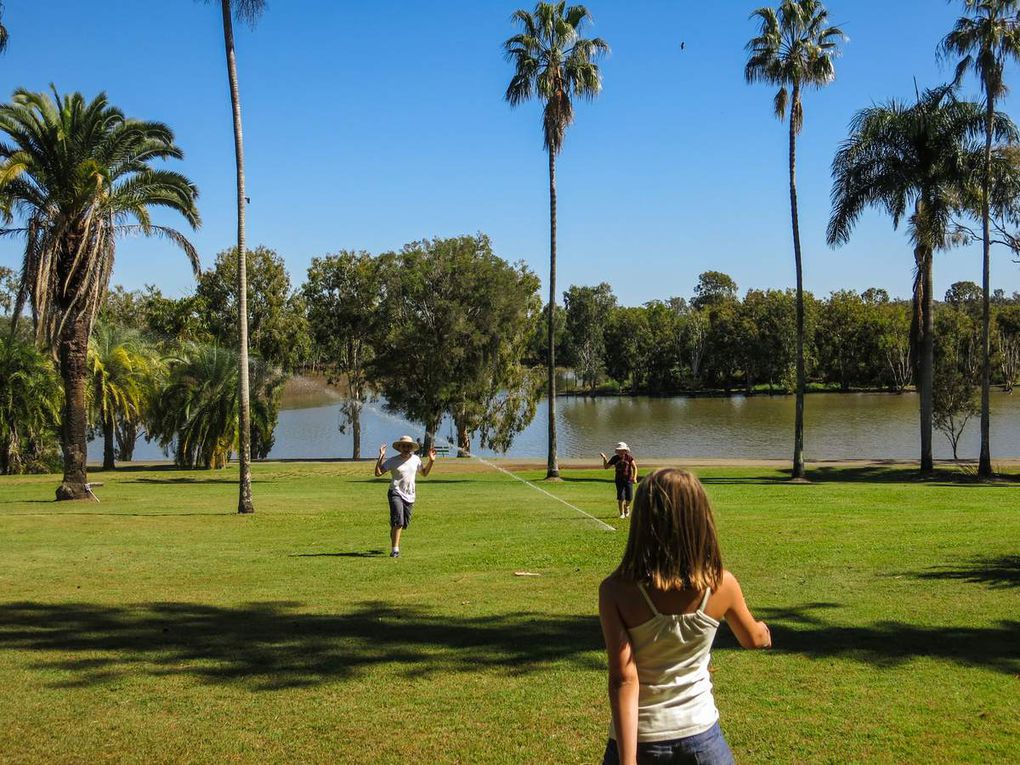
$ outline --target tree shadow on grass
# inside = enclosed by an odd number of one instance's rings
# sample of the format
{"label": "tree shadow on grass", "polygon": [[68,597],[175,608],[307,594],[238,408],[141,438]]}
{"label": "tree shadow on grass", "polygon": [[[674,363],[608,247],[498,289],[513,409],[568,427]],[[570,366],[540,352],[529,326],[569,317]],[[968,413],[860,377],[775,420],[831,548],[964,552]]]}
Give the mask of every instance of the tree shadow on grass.
{"label": "tree shadow on grass", "polygon": [[1007,555],[998,556],[978,557],[968,561],[949,566],[936,566],[920,572],[911,572],[909,576],[925,580],[957,580],[980,584],[986,584],[995,589],[1020,587],[1020,555]]}
{"label": "tree shadow on grass", "polygon": [[[814,464],[808,466],[806,485],[839,483],[856,484],[897,484],[965,487],[991,487],[1010,488],[1010,482],[1001,480],[990,483],[979,481],[974,476],[954,468],[938,468],[931,476],[923,477],[915,467],[889,461],[888,465],[881,462],[862,465],[834,465]],[[791,485],[788,469],[782,469],[779,474],[772,472],[767,474],[728,476],[701,475],[696,467],[691,469],[705,485]]]}
{"label": "tree shadow on grass", "polygon": [[[980,667],[1012,675],[1020,673],[1020,620],[1001,620],[988,627],[927,626],[891,621],[882,621],[867,625],[851,625],[833,624],[821,619],[818,612],[840,607],[832,603],[811,603],[796,607],[756,609],[756,615],[768,624],[772,633],[773,651],[780,653],[795,653],[814,658],[846,658],[882,667],[896,666],[913,659],[926,657],[952,662],[963,666]],[[739,645],[728,630],[721,633],[717,646],[721,648],[735,648]]]}
{"label": "tree shadow on grass", "polygon": [[598,669],[603,666],[601,634],[596,616],[555,616],[522,612],[492,616],[449,616],[378,602],[366,602],[343,614],[309,614],[290,602],[259,603],[233,607],[180,603],[153,603],[128,608],[92,604],[46,604],[25,602],[0,605],[0,650],[44,652],[36,667],[47,671],[62,670],[73,675],[59,687],[84,687],[108,682],[127,675],[191,675],[210,683],[241,683],[257,691],[306,686],[358,676],[378,665],[393,665],[390,671],[409,678],[446,672],[497,670],[514,675],[527,675],[565,661],[579,669]]}
{"label": "tree shadow on grass", "polygon": [[379,557],[385,555],[384,550],[380,549],[372,549],[374,550],[342,552],[299,553],[290,555],[289,557],[305,558],[318,557],[366,558]]}
{"label": "tree shadow on grass", "polygon": [[201,485],[206,484],[226,484],[235,485],[238,483],[237,478],[216,478],[201,476],[196,476],[192,474],[171,477],[161,478],[138,477],[122,482],[125,483],[136,483],[158,485],[168,485],[191,484]]}

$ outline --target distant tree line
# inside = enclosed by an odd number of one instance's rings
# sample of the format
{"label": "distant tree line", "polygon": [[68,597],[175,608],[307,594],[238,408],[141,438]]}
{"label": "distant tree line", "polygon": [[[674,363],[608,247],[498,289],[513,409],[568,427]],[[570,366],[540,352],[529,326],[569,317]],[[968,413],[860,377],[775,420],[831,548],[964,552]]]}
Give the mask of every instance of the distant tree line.
{"label": "distant tree line", "polygon": [[[563,365],[574,370],[578,382],[577,393],[622,392],[661,395],[716,392],[789,393],[795,389],[796,327],[793,291],[749,289],[741,299],[735,280],[721,272],[703,272],[691,296],[652,301],[636,307],[619,306],[610,285],[572,286],[565,292],[556,327]],[[912,301],[894,299],[883,289],[872,288],[859,292],[840,290],[821,300],[805,292],[806,353],[808,380],[816,388],[835,390],[882,390],[902,392],[913,384],[914,360],[911,345]],[[939,357],[952,361],[964,377],[979,379],[981,289],[973,282],[957,282],[935,306]],[[997,384],[1010,391],[1017,380],[1017,355],[1020,350],[1020,294],[1006,296],[1000,289],[992,298]],[[542,364],[546,328],[544,317],[530,344],[530,362]]]}

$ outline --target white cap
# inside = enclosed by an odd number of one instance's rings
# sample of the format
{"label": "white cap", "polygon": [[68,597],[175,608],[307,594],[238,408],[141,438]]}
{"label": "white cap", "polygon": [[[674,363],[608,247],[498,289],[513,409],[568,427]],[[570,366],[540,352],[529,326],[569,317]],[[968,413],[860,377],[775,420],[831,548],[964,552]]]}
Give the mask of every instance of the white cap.
{"label": "white cap", "polygon": [[615,450],[619,451],[620,450],[629,451],[629,447],[626,443],[621,441],[616,444]]}

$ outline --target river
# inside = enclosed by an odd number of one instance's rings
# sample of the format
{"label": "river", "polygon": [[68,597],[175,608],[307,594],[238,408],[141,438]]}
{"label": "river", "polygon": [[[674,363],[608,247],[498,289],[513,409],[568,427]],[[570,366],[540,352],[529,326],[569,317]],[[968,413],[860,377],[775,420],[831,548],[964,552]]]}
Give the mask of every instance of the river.
{"label": "river", "polygon": [[[625,440],[637,456],[754,459],[789,458],[792,454],[793,396],[760,396],[707,398],[665,397],[562,397],[557,400],[558,446],[562,458],[593,457],[600,451],[610,452],[616,441]],[[909,393],[899,395],[876,393],[817,393],[806,396],[805,454],[807,459],[917,459],[919,447],[917,395]],[[340,411],[335,392],[328,390],[319,395],[290,397],[293,407],[281,411],[271,459],[319,459],[351,456],[352,436],[338,432]],[[992,399],[992,458],[1020,458],[1020,393],[1014,396],[995,390]],[[380,443],[387,443],[406,432],[421,437],[421,428],[399,423],[366,409],[363,420],[362,456],[374,457]],[[541,401],[534,421],[518,436],[507,456],[526,458],[545,458],[547,401]],[[976,458],[978,449],[978,421],[975,417],[967,426],[959,448],[961,458]],[[166,459],[157,445],[139,441],[134,458],[141,460]],[[952,458],[952,451],[945,436],[935,431],[935,458]],[[438,437],[453,440],[452,423],[444,422]],[[89,448],[90,459],[101,459],[101,444],[93,441]]]}

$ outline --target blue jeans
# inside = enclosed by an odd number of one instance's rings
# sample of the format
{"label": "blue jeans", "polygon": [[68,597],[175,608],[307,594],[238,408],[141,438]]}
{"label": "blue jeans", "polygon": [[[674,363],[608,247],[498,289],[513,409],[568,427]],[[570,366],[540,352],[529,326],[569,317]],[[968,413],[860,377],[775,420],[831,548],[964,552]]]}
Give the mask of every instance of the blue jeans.
{"label": "blue jeans", "polygon": [[[702,733],[680,739],[639,743],[637,757],[639,765],[734,765],[734,760],[717,721],[713,727]],[[603,765],[619,765],[619,756],[616,741],[610,738],[605,751]]]}

